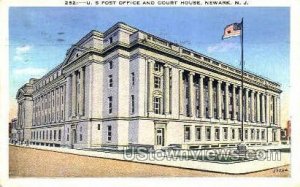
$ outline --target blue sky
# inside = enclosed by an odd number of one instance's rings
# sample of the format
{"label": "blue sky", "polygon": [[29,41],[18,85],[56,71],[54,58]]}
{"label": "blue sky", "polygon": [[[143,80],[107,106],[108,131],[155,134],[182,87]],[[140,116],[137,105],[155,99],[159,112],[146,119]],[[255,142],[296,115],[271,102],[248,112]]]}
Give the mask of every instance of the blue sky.
{"label": "blue sky", "polygon": [[29,77],[34,77],[38,78],[64,60],[66,51],[75,43],[88,32],[93,29],[104,31],[117,22],[121,21],[145,31],[177,43],[224,62],[238,67],[240,63],[240,46],[239,37],[222,41],[221,38],[225,26],[234,22],[239,22],[244,16],[244,51],[245,69],[268,78],[282,84],[283,91],[287,91],[289,87],[289,67],[290,17],[289,8],[177,8],[55,8],[16,8],[10,8],[9,15],[10,53],[9,51],[10,75],[10,97],[14,98],[18,88],[28,81]]}

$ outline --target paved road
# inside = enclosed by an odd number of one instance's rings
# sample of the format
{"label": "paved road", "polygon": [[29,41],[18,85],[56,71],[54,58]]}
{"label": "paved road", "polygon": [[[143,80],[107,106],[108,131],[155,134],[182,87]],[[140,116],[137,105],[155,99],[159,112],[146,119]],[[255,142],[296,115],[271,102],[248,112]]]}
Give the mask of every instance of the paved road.
{"label": "paved road", "polygon": [[[169,167],[121,161],[83,156],[55,152],[21,147],[9,146],[9,170],[10,177],[153,177],[166,176],[172,177],[177,176],[184,177],[190,176],[197,177],[206,176],[232,176],[230,175],[211,172],[191,170],[187,169]],[[277,169],[273,169],[244,175],[233,175],[236,176],[259,176],[282,177],[288,177],[290,174],[289,166],[285,166]]]}

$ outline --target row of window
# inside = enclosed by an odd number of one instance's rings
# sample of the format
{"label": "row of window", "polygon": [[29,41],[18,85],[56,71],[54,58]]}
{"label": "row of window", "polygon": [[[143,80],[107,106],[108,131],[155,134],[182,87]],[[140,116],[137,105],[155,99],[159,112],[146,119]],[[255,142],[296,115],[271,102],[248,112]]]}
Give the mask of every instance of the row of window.
{"label": "row of window", "polygon": [[[114,97],[110,96],[108,98],[108,113],[111,114],[112,114],[113,110],[113,98]],[[135,111],[135,96],[133,95],[131,95],[130,100],[131,105],[130,106],[131,109],[130,110],[132,115]]]}
{"label": "row of window", "polygon": [[[112,88],[113,86],[113,81],[114,83],[113,79],[113,75],[111,74],[109,75],[108,76],[108,87]],[[130,81],[131,79],[131,86],[134,86],[135,82],[135,75],[133,71],[130,76],[131,76]]]}
{"label": "row of window", "polygon": [[48,92],[47,94],[37,97],[33,102],[33,114],[34,112],[33,121],[33,125],[62,120],[64,119],[64,86],[60,86],[60,87]]}
{"label": "row of window", "polygon": [[59,70],[55,72],[47,78],[46,78],[39,83],[34,86],[34,91],[38,90],[39,89],[49,83],[53,80],[54,80],[60,76],[61,74],[61,70]]}
{"label": "row of window", "polygon": [[[263,107],[263,99],[266,100],[265,97],[261,97],[254,93],[253,101],[253,105],[252,107],[251,96],[249,93],[247,96],[247,111],[246,108],[246,98],[244,94],[242,100],[244,104],[244,120],[246,120],[246,116],[250,121],[257,121],[261,122],[265,116],[265,118],[268,116],[264,115],[263,117],[263,109],[266,115],[266,110],[267,110],[266,106],[267,104],[265,101],[265,107]],[[207,119],[211,117],[217,119],[218,117],[218,105],[217,94],[218,96],[217,89],[217,85],[213,83],[212,92],[212,102],[209,97],[209,90],[208,81],[204,81],[203,93],[204,101],[203,106],[204,104],[204,114]],[[233,96],[233,87],[228,88],[228,104],[227,108],[228,112],[228,118],[231,119],[235,118],[241,122],[240,112],[241,102],[240,98],[241,90],[239,89],[236,90],[235,99]],[[221,105],[220,103],[221,110],[220,114],[221,114],[220,118],[225,120],[226,116],[225,113],[226,109],[225,102],[226,104],[226,99],[225,84],[221,88],[221,93],[220,97]],[[200,117],[200,98],[199,89],[200,84],[194,84],[195,88],[195,110],[197,117]],[[185,112],[188,117],[192,113],[189,110],[189,89],[188,80],[189,79],[185,78],[185,91],[186,105]],[[274,124],[276,112],[275,106],[276,98],[272,95],[270,103],[270,122]],[[210,101],[212,103],[212,113],[211,115],[209,109]],[[260,104],[259,107],[259,111],[257,110],[258,100]],[[235,108],[235,113],[233,113],[234,106]],[[258,111],[260,115],[257,117]],[[235,101],[235,106],[234,105],[234,99]],[[253,110],[253,115],[252,112],[252,108]]]}
{"label": "row of window", "polygon": [[[233,128],[224,127],[220,128],[214,128],[214,141],[227,140],[231,139],[232,140],[236,140],[237,137],[239,141],[240,140],[242,135],[241,132],[241,128],[238,128],[238,133],[236,133],[236,128]],[[265,140],[265,132],[266,132],[263,128],[262,130],[258,129],[249,129],[250,131],[250,139],[249,139],[248,134],[249,133],[248,129],[244,129],[244,140],[260,140]],[[211,141],[211,127],[205,127],[205,137],[202,137],[201,130],[202,132],[203,127],[197,126],[195,128],[195,141],[200,141],[202,140]],[[185,126],[184,129],[184,141],[187,142],[191,140],[191,126]],[[220,137],[220,132],[222,129],[222,137]],[[229,130],[231,130],[231,134],[229,138]]]}
{"label": "row of window", "polygon": [[31,140],[46,140],[53,141],[51,140],[56,141],[61,141],[62,131],[60,130],[43,130],[41,131],[32,131],[31,134]]}

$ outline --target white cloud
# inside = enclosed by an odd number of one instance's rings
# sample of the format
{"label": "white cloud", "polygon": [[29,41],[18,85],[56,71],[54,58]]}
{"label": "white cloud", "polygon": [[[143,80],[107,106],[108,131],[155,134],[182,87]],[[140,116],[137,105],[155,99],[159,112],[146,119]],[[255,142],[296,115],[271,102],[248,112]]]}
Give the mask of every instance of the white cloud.
{"label": "white cloud", "polygon": [[16,47],[16,54],[22,54],[28,52],[32,47],[29,45],[22,45],[24,46]]}
{"label": "white cloud", "polygon": [[44,75],[47,71],[47,69],[42,68],[26,67],[27,68],[23,68],[15,69],[14,71],[14,75],[17,76],[28,76],[38,78],[40,76]]}
{"label": "white cloud", "polygon": [[16,50],[16,55],[12,58],[16,61],[24,61],[24,54],[25,54],[31,50],[32,48],[32,46],[28,45],[24,45],[22,46],[16,47],[15,52]]}
{"label": "white cloud", "polygon": [[230,50],[232,50],[239,49],[239,45],[238,43],[226,42],[220,42],[222,43],[218,43],[208,47],[207,50],[208,53],[219,52],[226,52]]}

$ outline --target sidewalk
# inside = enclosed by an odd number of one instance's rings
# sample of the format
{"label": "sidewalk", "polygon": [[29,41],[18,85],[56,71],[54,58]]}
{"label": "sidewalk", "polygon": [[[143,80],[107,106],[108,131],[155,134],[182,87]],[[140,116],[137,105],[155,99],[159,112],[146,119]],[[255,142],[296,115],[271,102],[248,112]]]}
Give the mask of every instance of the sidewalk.
{"label": "sidewalk", "polygon": [[[136,155],[132,159],[129,154],[127,160],[123,154],[118,153],[102,152],[82,150],[55,147],[37,146],[32,146],[17,145],[15,146],[44,150],[66,153],[84,156],[96,157],[103,158],[120,160],[134,162],[150,164],[167,166],[174,167],[191,169],[195,170],[208,171],[231,174],[242,174],[255,172],[275,168],[290,164],[290,153],[281,153],[281,160],[272,160],[268,161],[268,160],[261,161],[257,160],[240,162],[236,163],[220,163],[198,160],[177,160],[177,161],[165,159],[155,160],[149,157],[142,159],[138,159]],[[268,147],[269,149],[287,148],[287,146],[284,146]],[[262,147],[251,147],[251,149],[264,149],[268,148],[264,146]]]}

